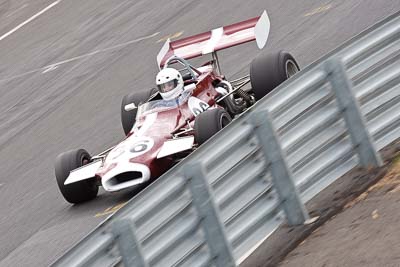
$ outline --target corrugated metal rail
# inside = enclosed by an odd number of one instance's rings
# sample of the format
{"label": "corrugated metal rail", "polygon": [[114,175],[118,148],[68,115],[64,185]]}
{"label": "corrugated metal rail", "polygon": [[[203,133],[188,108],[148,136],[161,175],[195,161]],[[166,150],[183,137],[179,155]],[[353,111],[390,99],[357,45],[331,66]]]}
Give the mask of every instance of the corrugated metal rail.
{"label": "corrugated metal rail", "polygon": [[237,266],[287,219],[290,224],[300,224],[309,218],[304,204],[337,179],[358,166],[374,166],[382,164],[379,151],[400,137],[400,17],[398,13],[386,19],[334,51],[284,83],[179,164],[130,201],[126,206],[102,224],[56,262],[54,266],[161,266]]}

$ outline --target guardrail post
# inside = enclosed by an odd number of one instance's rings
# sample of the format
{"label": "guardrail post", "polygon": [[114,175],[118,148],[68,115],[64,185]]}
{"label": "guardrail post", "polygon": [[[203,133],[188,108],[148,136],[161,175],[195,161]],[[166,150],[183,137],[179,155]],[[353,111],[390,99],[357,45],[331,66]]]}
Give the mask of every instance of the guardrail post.
{"label": "guardrail post", "polygon": [[145,260],[142,251],[140,244],[135,234],[134,226],[130,219],[121,219],[116,221],[112,225],[112,231],[116,238],[119,250],[121,254],[123,263],[125,267],[129,267],[133,266],[140,267],[147,267],[149,266]]}
{"label": "guardrail post", "polygon": [[265,158],[270,165],[271,173],[274,185],[278,193],[289,224],[292,225],[298,225],[303,224],[310,218],[307,211],[301,200],[293,179],[292,174],[286,162],[284,153],[282,149],[274,128],[268,110],[253,113],[250,118],[253,125],[254,125],[256,134],[259,140],[263,150]]}
{"label": "guardrail post", "polygon": [[193,200],[193,203],[201,219],[201,225],[204,230],[206,238],[206,241],[214,257],[216,266],[225,267],[236,266],[231,246],[225,232],[223,223],[221,220],[210,186],[206,180],[204,168],[202,163],[195,164],[191,163],[192,164],[186,164],[183,169],[185,177],[188,181]]}
{"label": "guardrail post", "polygon": [[331,85],[337,101],[339,108],[342,112],[354,147],[359,157],[361,163],[364,167],[373,166],[382,166],[383,162],[366,127],[365,119],[362,114],[358,103],[355,96],[352,91],[352,83],[348,77],[344,65],[339,58],[331,58],[325,62],[325,68],[328,74],[328,79]]}

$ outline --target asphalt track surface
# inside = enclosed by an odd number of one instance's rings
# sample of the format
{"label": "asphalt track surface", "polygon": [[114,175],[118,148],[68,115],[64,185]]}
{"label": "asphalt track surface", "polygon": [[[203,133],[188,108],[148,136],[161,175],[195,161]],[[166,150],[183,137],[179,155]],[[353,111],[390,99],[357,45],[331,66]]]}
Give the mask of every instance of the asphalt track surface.
{"label": "asphalt track surface", "polygon": [[[314,0],[200,1],[181,0],[165,1],[55,0],[0,0],[0,203],[0,266],[47,266],[136,193],[129,190],[112,194],[101,191],[98,198],[88,203],[73,206],[64,201],[56,185],[53,166],[56,155],[72,148],[83,147],[93,154],[98,153],[121,140],[123,135],[120,119],[120,104],[123,94],[152,88],[157,69],[155,58],[166,36],[173,35],[187,36],[260,15],[263,9],[268,10],[272,26],[269,42],[265,50],[285,49],[293,53],[303,67],[309,64],[362,30],[400,9],[400,0],[346,0],[328,1]],[[259,52],[253,43],[223,51],[220,55],[224,72],[228,77],[247,72],[249,63]]]}

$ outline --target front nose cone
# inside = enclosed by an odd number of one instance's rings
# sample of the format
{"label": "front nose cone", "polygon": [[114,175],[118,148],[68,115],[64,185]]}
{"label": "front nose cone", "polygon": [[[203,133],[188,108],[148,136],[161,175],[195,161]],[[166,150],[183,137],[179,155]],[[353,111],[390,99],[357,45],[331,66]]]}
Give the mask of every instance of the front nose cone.
{"label": "front nose cone", "polygon": [[132,163],[128,162],[123,164],[117,164],[117,166],[111,170],[102,177],[102,182],[103,188],[107,191],[116,191],[120,190],[140,184],[146,182],[150,179],[150,172],[149,168],[145,165],[137,163]]}

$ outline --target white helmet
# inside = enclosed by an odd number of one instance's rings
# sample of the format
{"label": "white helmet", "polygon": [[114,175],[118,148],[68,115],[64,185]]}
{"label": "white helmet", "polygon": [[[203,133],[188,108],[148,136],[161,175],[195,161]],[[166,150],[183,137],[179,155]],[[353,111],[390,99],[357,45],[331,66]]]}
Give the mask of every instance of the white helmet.
{"label": "white helmet", "polygon": [[164,69],[163,69],[157,74],[156,79],[156,83],[159,91],[164,100],[170,100],[176,98],[182,93],[184,85],[183,79],[181,74],[176,69],[170,68],[166,68]]}

